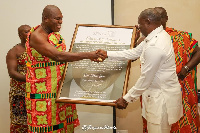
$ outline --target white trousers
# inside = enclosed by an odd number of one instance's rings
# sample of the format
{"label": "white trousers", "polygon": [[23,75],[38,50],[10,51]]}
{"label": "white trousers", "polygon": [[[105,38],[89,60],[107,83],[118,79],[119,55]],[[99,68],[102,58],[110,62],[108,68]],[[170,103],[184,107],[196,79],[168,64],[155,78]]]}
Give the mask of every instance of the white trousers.
{"label": "white trousers", "polygon": [[168,120],[168,115],[166,111],[166,106],[164,103],[163,108],[162,117],[161,124],[154,124],[147,121],[147,127],[148,133],[170,133],[171,127],[171,125],[169,125]]}

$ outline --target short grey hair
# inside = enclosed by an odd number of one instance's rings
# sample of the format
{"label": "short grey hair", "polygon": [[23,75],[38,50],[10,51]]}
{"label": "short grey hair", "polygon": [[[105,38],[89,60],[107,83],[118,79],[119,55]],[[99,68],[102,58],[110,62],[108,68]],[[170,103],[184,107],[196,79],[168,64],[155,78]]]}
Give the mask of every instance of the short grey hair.
{"label": "short grey hair", "polygon": [[146,19],[151,20],[149,21],[156,22],[161,21],[161,15],[160,14],[156,9],[152,8],[147,8],[149,9],[146,9],[140,13],[139,18]]}

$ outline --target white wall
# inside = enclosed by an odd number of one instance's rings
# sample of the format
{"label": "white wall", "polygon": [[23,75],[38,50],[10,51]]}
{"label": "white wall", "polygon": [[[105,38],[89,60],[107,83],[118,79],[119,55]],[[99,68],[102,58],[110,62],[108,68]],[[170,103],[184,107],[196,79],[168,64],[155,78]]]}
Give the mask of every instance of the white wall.
{"label": "white wall", "polygon": [[[9,86],[9,78],[6,65],[6,55],[9,49],[10,49],[16,44],[20,42],[19,37],[18,39],[17,29],[20,25],[27,24],[32,27],[40,24],[42,16],[42,11],[45,6],[49,4],[53,4],[59,7],[63,14],[63,23],[61,31],[62,35],[66,41],[67,49],[69,48],[75,27],[76,23],[91,24],[102,24],[111,25],[111,4],[110,0],[50,0],[19,0],[15,1],[11,0],[0,0],[0,23],[1,27],[0,36],[1,43],[0,56],[1,63],[0,68],[1,72],[0,77],[1,92],[0,97],[0,108],[1,106],[0,115],[0,128],[2,133],[9,133],[9,104],[8,100]],[[78,105],[80,120],[81,118],[81,125],[85,124],[84,123],[84,114],[87,113],[88,115],[88,110],[84,110],[85,106]],[[108,109],[105,115],[107,118],[111,118],[112,108],[103,107],[102,109]],[[98,117],[100,112],[94,112],[93,111],[93,115],[96,113]],[[82,127],[79,127],[76,132],[80,132]],[[106,116],[109,114],[109,117]]]}

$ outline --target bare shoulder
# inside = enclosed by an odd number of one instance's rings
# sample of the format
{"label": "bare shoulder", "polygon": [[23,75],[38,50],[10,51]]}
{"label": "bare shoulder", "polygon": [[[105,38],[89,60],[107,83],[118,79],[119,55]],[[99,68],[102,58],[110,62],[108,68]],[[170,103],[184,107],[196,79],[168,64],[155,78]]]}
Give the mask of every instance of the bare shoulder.
{"label": "bare shoulder", "polygon": [[33,32],[30,36],[30,46],[34,47],[35,46],[42,44],[45,42],[47,42],[48,34],[44,33],[41,29],[40,26],[38,29]]}
{"label": "bare shoulder", "polygon": [[8,54],[12,54],[16,53],[19,48],[19,44],[17,44],[12,47],[14,48],[12,48],[8,51],[7,56]]}
{"label": "bare shoulder", "polygon": [[18,47],[19,47],[17,43],[16,45],[7,52],[6,59],[7,61],[13,58],[17,58]]}
{"label": "bare shoulder", "polygon": [[7,56],[10,57],[16,57],[17,58],[18,57],[25,52],[25,47],[21,46],[23,45],[17,44],[13,47],[13,48],[8,51]]}

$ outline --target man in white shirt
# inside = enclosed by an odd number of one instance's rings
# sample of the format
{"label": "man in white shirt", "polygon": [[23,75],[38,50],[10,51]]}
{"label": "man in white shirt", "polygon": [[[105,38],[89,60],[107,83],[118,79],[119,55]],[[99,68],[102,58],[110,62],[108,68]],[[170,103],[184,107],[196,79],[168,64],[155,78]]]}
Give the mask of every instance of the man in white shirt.
{"label": "man in white shirt", "polygon": [[118,99],[116,103],[117,108],[121,109],[125,109],[128,103],[135,101],[142,95],[142,115],[147,121],[147,127],[149,133],[170,133],[171,125],[172,124],[179,120],[182,115],[182,100],[181,88],[176,73],[175,56],[170,36],[163,29],[161,22],[161,17],[159,13],[153,8],[149,8],[142,11],[138,18],[139,28],[142,34],[146,37],[144,41],[139,45],[133,49],[122,51],[108,51],[98,50],[97,52],[101,58],[106,58],[113,60],[134,60],[140,57],[141,63],[141,75],[135,85],[130,89],[126,95]]}

